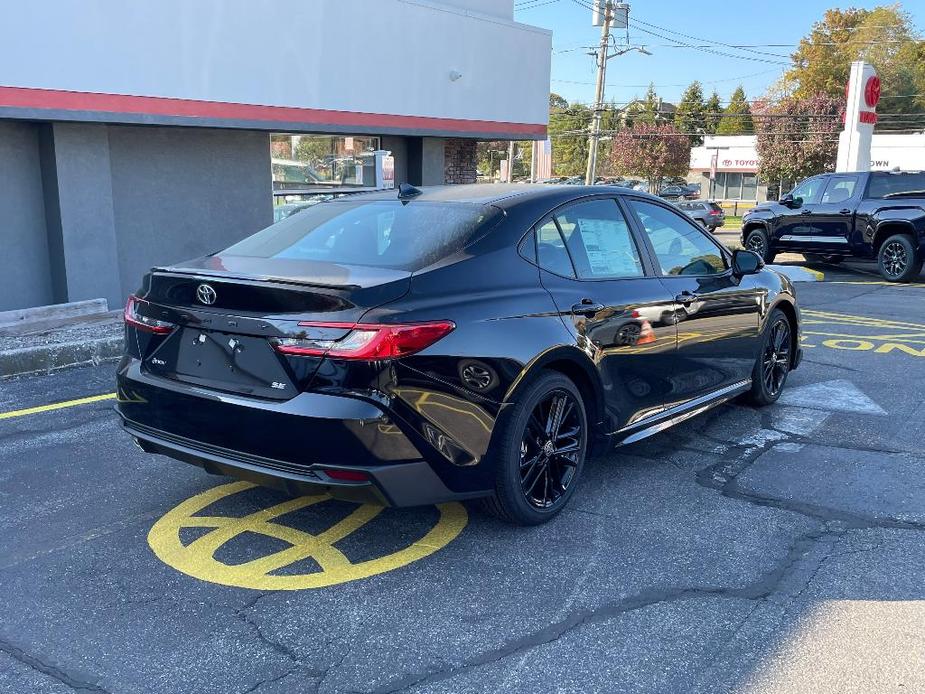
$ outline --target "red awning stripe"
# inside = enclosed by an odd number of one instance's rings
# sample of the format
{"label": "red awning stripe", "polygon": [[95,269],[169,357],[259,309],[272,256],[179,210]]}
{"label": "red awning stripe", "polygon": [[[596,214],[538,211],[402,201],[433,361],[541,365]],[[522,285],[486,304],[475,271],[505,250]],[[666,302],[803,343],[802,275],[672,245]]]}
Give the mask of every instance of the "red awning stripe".
{"label": "red awning stripe", "polygon": [[123,114],[139,114],[159,116],[271,122],[347,126],[374,130],[396,128],[415,130],[449,131],[465,133],[503,133],[546,136],[546,125],[539,124],[368,113],[294,107],[271,106],[199,100],[15,87],[0,87],[0,107]]}

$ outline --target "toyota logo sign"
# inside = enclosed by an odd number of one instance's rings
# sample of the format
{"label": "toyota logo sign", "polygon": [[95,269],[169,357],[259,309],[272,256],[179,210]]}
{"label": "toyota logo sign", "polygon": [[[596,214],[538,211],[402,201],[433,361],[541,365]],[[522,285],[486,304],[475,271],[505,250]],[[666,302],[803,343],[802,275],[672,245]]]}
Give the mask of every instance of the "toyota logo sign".
{"label": "toyota logo sign", "polygon": [[213,287],[207,284],[201,284],[197,287],[196,294],[197,298],[202,304],[213,305],[217,299],[217,293]]}

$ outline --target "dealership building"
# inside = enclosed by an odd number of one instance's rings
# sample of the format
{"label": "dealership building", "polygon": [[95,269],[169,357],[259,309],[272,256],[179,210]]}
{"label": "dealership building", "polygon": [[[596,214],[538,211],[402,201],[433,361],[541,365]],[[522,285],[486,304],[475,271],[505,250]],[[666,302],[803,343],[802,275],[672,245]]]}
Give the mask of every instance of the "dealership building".
{"label": "dealership building", "polygon": [[0,257],[0,311],[102,297],[118,307],[149,267],[201,255],[225,246],[273,222],[273,188],[375,186],[383,179],[372,162],[388,160],[389,182],[422,185],[474,181],[476,140],[546,138],[552,33],[513,21],[513,0],[315,0],[290,4],[237,0],[159,0],[155,2],[47,0],[41,3],[7,3],[0,29],[0,227],[4,250]]}
{"label": "dealership building", "polygon": [[[778,198],[781,192],[787,192],[795,186],[795,181],[764,181],[758,174],[759,159],[756,148],[756,137],[752,136],[707,136],[702,146],[692,148],[688,182],[700,184],[702,197],[729,202],[760,202]],[[871,144],[871,170],[891,170],[895,168],[917,171],[925,170],[925,133],[906,134],[874,133]]]}

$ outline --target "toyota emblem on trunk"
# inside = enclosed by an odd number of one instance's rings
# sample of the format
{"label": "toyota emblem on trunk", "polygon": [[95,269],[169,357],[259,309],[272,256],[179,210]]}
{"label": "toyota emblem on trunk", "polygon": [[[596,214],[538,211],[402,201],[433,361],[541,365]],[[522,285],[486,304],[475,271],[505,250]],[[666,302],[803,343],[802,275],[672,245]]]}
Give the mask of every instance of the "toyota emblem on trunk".
{"label": "toyota emblem on trunk", "polygon": [[213,287],[207,284],[200,284],[197,288],[196,293],[198,300],[202,303],[208,305],[214,304],[217,299],[217,294]]}

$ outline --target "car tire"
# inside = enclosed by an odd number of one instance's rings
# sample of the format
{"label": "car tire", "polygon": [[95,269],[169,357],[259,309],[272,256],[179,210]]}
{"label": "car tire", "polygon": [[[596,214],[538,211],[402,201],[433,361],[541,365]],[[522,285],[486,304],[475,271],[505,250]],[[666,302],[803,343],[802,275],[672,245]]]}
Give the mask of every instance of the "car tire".
{"label": "car tire", "polygon": [[761,338],[760,349],[753,368],[751,389],[746,395],[745,399],[752,404],[758,406],[765,406],[776,402],[785,386],[787,377],[792,366],[794,355],[793,332],[794,328],[784,312],[774,308],[767,321]]}
{"label": "car tire", "polygon": [[910,282],[920,274],[923,264],[923,260],[911,238],[903,234],[897,234],[886,239],[880,247],[878,254],[878,265],[881,276],[886,280],[892,282]]}
{"label": "car tire", "polygon": [[[495,487],[492,495],[482,502],[488,512],[505,521],[519,525],[536,525],[549,521],[561,511],[574,492],[587,455],[589,437],[585,407],[579,390],[569,378],[557,372],[544,372],[522,391],[505,410],[499,419],[488,457],[495,470]],[[558,437],[550,432],[548,427],[555,426],[556,414],[553,407],[560,407],[565,416],[559,416]],[[553,452],[557,445],[563,452]]]}
{"label": "car tire", "polygon": [[766,231],[761,228],[755,228],[748,233],[745,239],[745,249],[756,252],[766,264],[772,263],[776,254],[771,250],[769,237]]}

